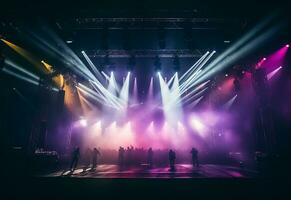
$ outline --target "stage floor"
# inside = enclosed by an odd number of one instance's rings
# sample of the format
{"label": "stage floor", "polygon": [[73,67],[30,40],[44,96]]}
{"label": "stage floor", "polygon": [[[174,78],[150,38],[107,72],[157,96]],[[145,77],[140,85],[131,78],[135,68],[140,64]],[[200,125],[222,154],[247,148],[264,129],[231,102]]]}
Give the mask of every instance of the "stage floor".
{"label": "stage floor", "polygon": [[129,167],[121,169],[116,165],[99,165],[96,170],[93,171],[89,168],[84,171],[83,168],[79,167],[72,173],[67,170],[63,170],[41,176],[44,177],[63,177],[86,178],[252,178],[257,176],[256,171],[243,169],[235,167],[220,165],[214,165],[208,164],[202,165],[193,168],[192,165],[186,164],[176,164],[176,171],[170,171],[168,167],[164,167],[148,169],[148,167],[142,165],[139,167]]}

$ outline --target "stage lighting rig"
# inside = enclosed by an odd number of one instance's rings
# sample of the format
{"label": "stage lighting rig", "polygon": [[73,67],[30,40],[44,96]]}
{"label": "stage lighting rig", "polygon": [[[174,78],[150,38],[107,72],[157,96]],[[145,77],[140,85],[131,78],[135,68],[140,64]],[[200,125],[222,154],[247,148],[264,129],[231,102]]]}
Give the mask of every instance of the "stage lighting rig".
{"label": "stage lighting rig", "polygon": [[174,70],[176,72],[178,72],[180,69],[180,61],[178,55],[175,55],[173,60]]}

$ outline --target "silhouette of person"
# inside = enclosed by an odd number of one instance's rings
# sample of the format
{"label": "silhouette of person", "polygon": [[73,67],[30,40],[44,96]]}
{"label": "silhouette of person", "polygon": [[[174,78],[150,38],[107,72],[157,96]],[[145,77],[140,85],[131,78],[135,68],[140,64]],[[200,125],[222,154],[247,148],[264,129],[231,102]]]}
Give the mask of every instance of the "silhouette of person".
{"label": "silhouette of person", "polygon": [[101,154],[99,150],[96,149],[98,148],[94,148],[93,150],[92,157],[92,170],[95,169],[96,169],[97,165],[97,160],[98,156],[102,155]]}
{"label": "silhouette of person", "polygon": [[190,152],[192,156],[192,160],[193,168],[194,166],[198,167],[199,166],[198,155],[198,150],[197,149],[193,147],[191,151]]}
{"label": "silhouette of person", "polygon": [[84,166],[83,171],[87,171],[85,170],[90,166],[91,160],[91,153],[92,153],[90,148],[87,148],[84,155]]}
{"label": "silhouette of person", "polygon": [[152,168],[153,164],[153,152],[152,148],[149,148],[148,151],[147,156],[147,160],[150,168]]}
{"label": "silhouette of person", "polygon": [[169,155],[169,160],[170,166],[170,170],[173,171],[175,170],[175,165],[176,153],[171,149],[170,148]]}
{"label": "silhouette of person", "polygon": [[70,167],[71,172],[74,172],[75,168],[76,169],[80,155],[80,151],[79,147],[76,147],[72,153],[72,159]]}
{"label": "silhouette of person", "polygon": [[118,156],[118,164],[121,166],[125,165],[124,164],[124,155],[125,151],[123,147],[119,147]]}

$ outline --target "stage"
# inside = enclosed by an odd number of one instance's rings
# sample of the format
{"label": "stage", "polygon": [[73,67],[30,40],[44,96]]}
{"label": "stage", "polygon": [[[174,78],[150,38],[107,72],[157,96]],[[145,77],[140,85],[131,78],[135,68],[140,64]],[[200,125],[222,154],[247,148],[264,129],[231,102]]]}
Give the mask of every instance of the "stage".
{"label": "stage", "polygon": [[163,179],[172,178],[253,178],[258,176],[257,172],[253,170],[249,170],[240,168],[222,165],[216,165],[208,164],[202,165],[193,168],[191,164],[176,164],[176,171],[170,171],[168,167],[164,167],[148,169],[147,165],[142,165],[138,167],[128,167],[121,169],[116,165],[99,165],[96,170],[92,170],[88,167],[84,172],[82,167],[78,167],[72,174],[67,170],[62,170],[49,174],[41,175],[41,177],[61,177],[84,178],[108,178],[113,179],[118,178],[159,178]]}

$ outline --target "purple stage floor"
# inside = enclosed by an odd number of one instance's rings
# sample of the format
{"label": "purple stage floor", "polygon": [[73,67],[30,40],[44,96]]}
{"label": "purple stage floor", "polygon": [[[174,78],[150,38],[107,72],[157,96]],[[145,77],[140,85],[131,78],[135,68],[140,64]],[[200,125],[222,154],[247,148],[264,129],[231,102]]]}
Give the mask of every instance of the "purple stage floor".
{"label": "purple stage floor", "polygon": [[249,178],[256,177],[257,173],[252,170],[248,170],[235,167],[220,165],[214,165],[208,164],[202,165],[198,167],[193,168],[192,165],[186,164],[176,164],[176,172],[171,172],[168,167],[165,167],[148,169],[147,166],[133,167],[129,167],[121,170],[117,165],[99,165],[95,171],[90,170],[89,168],[84,171],[83,172],[83,168],[78,167],[71,175],[69,171],[60,171],[48,174],[41,177],[63,177],[86,178]]}

